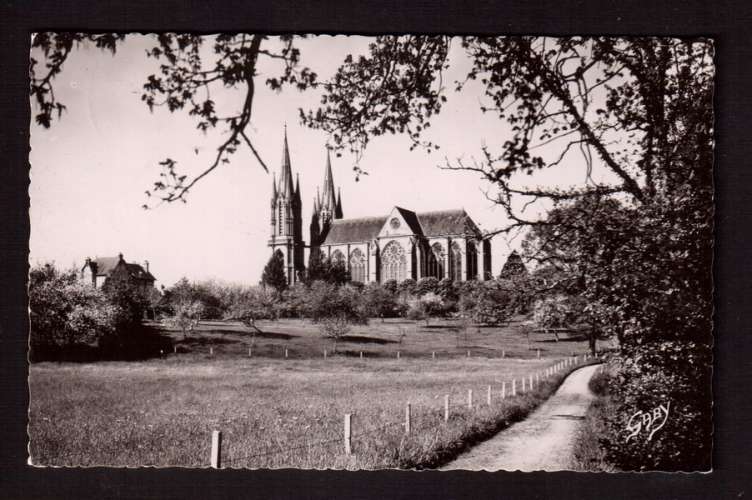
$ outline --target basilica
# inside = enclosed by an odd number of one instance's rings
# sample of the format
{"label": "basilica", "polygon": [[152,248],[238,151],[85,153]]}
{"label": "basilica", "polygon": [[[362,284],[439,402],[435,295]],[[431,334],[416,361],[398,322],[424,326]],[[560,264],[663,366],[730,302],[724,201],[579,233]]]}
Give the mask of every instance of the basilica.
{"label": "basilica", "polygon": [[289,284],[300,281],[305,273],[307,260],[316,255],[344,263],[353,281],[365,283],[393,280],[400,282],[409,278],[416,280],[426,277],[447,278],[457,281],[491,279],[491,245],[463,208],[419,213],[395,205],[387,215],[357,218],[344,218],[341,195],[335,188],[329,154],[326,162],[323,187],[314,197],[312,214],[309,227],[309,245],[304,241],[302,231],[302,202],[298,178],[293,180],[287,137],[285,132],[279,180],[275,174],[271,202],[271,237],[268,243],[273,252],[279,252],[284,260]]}

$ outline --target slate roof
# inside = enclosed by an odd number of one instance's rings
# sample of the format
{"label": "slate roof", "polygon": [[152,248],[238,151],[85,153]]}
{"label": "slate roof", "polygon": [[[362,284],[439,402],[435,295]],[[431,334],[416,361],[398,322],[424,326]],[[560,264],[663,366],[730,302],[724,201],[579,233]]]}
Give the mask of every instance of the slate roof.
{"label": "slate roof", "polygon": [[377,217],[369,217],[349,219],[336,219],[332,221],[332,224],[325,238],[324,245],[330,245],[354,242],[361,242],[373,240],[377,236],[387,219],[387,215]]}
{"label": "slate roof", "polygon": [[[119,257],[98,257],[91,260],[92,267],[95,269],[96,276],[102,276],[109,277],[118,265],[119,261]],[[125,263],[128,271],[131,276],[137,279],[152,280],[157,280],[150,272],[145,270],[139,263]]]}
{"label": "slate roof", "polygon": [[[399,207],[395,207],[403,217],[414,234],[430,237],[450,235],[471,235],[478,238],[483,235],[464,209],[447,210],[418,213]],[[331,245],[369,241],[376,238],[389,216],[349,219],[340,219],[334,220],[323,244]]]}

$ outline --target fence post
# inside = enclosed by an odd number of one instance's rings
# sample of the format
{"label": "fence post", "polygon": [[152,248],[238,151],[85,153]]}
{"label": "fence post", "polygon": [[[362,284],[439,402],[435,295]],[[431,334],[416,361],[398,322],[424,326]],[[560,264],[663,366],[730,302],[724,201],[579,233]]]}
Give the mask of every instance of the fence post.
{"label": "fence post", "polygon": [[469,389],[468,392],[468,409],[472,409],[473,397],[472,389]]}
{"label": "fence post", "polygon": [[352,455],[351,429],[352,419],[352,414],[346,412],[344,419],[344,446],[346,455]]}
{"label": "fence post", "polygon": [[537,358],[540,359],[540,349],[537,349]]}
{"label": "fence post", "polygon": [[324,359],[327,359],[327,349],[324,349]]}
{"label": "fence post", "polygon": [[514,379],[513,378],[512,383],[511,396],[516,396],[516,380]]}
{"label": "fence post", "polygon": [[173,348],[175,355],[177,352],[177,346],[175,345],[173,346],[174,350]]}
{"label": "fence post", "polygon": [[405,413],[405,434],[409,434],[411,430],[411,406],[410,402],[407,402]]}
{"label": "fence post", "polygon": [[470,352],[468,349],[467,353],[467,357],[470,358]]}
{"label": "fence post", "polygon": [[489,407],[492,403],[492,392],[491,385],[488,385],[487,390],[487,404]]}
{"label": "fence post", "polygon": [[536,385],[540,386],[540,373],[538,372],[536,372]]}
{"label": "fence post", "polygon": [[210,347],[210,356],[213,356],[214,352],[213,351],[213,347]]}
{"label": "fence post", "polygon": [[435,351],[433,351],[432,354],[432,359],[435,359],[436,358]]}
{"label": "fence post", "polygon": [[449,418],[449,395],[445,395],[444,400],[444,418],[445,422],[448,422]]}
{"label": "fence post", "polygon": [[520,392],[523,393],[525,392],[525,385],[526,377],[523,376],[521,380],[521,387]]}
{"label": "fence post", "polygon": [[361,350],[359,356],[362,361],[363,358],[363,353]]}
{"label": "fence post", "polygon": [[221,468],[221,432],[217,430],[212,431],[212,436],[211,457],[210,464],[212,468],[217,469]]}
{"label": "fence post", "polygon": [[400,351],[397,351],[397,359],[400,359]]}
{"label": "fence post", "polygon": [[251,357],[252,357],[252,347],[249,347],[248,350],[248,356]]}
{"label": "fence post", "polygon": [[502,350],[502,358],[505,358],[505,350]]}
{"label": "fence post", "polygon": [[288,350],[289,349],[285,348],[284,353],[285,358],[287,359],[288,357]]}
{"label": "fence post", "polygon": [[502,382],[501,397],[501,399],[505,399],[506,395],[506,383],[504,382]]}

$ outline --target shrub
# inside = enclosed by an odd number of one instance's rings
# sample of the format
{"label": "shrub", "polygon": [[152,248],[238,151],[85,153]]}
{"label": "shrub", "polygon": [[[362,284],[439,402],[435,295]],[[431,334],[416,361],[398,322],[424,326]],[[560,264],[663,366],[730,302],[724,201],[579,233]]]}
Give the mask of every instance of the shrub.
{"label": "shrub", "polygon": [[75,270],[59,273],[52,263],[31,268],[29,279],[30,331],[30,343],[33,360],[51,351],[64,351],[78,345],[97,345],[107,337],[116,335],[116,327],[118,312],[116,307],[109,303],[101,290],[78,281]]}
{"label": "shrub", "polygon": [[197,301],[186,301],[176,305],[173,316],[163,321],[168,325],[180,330],[183,335],[183,339],[187,339],[187,334],[193,331],[200,321],[203,311],[203,307],[201,303]]}
{"label": "shrub", "polygon": [[385,281],[382,286],[388,291],[393,294],[396,294],[398,291],[398,283],[395,279],[391,279],[386,281]]}
{"label": "shrub", "polygon": [[397,313],[398,305],[394,294],[390,292],[379,283],[370,283],[363,289],[362,296],[368,315],[374,317],[394,317]]}
{"label": "shrub", "polygon": [[[711,350],[709,346],[677,341],[668,341],[627,348],[611,361],[615,374],[614,382],[608,387],[614,403],[614,411],[605,417],[608,431],[602,440],[608,461],[622,470],[637,470],[686,471],[709,470],[712,448]],[[669,405],[669,415],[663,428],[648,439],[649,433],[644,431],[627,441],[625,432],[630,419],[637,411],[648,412],[662,404]]]}
{"label": "shrub", "polygon": [[420,297],[415,297],[409,300],[408,303],[407,318],[413,320],[418,320],[425,319],[427,326],[431,317],[440,316],[443,312],[443,304],[441,298],[437,295],[433,293],[428,293]]}
{"label": "shrub", "polygon": [[437,278],[433,277],[424,277],[417,281],[414,291],[415,294],[419,296],[425,295],[427,293],[438,293],[439,287],[439,282]]}
{"label": "shrub", "polygon": [[319,325],[320,331],[325,338],[329,338],[333,340],[334,346],[333,350],[335,354],[337,350],[338,341],[350,331],[351,325],[350,319],[345,314],[341,314],[321,319]]}
{"label": "shrub", "polygon": [[416,281],[410,278],[408,278],[400,282],[397,289],[398,293],[411,295],[415,293],[415,289],[417,284]]}
{"label": "shrub", "polygon": [[479,284],[475,290],[473,297],[474,305],[471,316],[474,322],[481,324],[497,325],[509,319],[513,313],[511,295],[509,291],[504,289],[497,281],[487,281]]}

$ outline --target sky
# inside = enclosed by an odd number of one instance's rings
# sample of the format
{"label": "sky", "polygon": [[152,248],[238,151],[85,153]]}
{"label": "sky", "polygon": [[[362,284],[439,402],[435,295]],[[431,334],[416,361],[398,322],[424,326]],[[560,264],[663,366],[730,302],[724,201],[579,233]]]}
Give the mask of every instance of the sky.
{"label": "sky", "polygon": [[[304,239],[308,240],[307,228],[317,187],[323,183],[327,135],[299,125],[298,108],[314,109],[321,98],[317,91],[300,92],[287,88],[278,93],[258,84],[249,136],[271,171],[267,174],[247,149],[240,149],[230,161],[200,182],[189,194],[187,203],[163,204],[144,211],[145,193],[160,176],[158,162],[170,156],[186,172],[198,173],[209,164],[222,136],[200,133],[186,111],[172,114],[160,107],[151,112],[141,101],[142,85],[158,65],[144,53],[154,43],[148,35],[129,35],[114,55],[85,45],[72,52],[55,84],[56,96],[68,109],[50,130],[31,124],[30,265],[53,261],[61,268],[81,267],[87,257],[123,255],[128,262],[148,261],[158,284],[169,286],[184,276],[191,280],[217,279],[228,282],[256,284],[269,257],[271,173],[280,169],[284,124],[287,128],[293,174],[299,173],[303,207]],[[331,158],[335,185],[341,189],[344,217],[386,215],[394,205],[417,211],[464,208],[483,230],[494,230],[507,222],[502,209],[487,199],[485,192],[492,188],[475,173],[441,170],[445,160],[479,158],[482,144],[499,145],[510,132],[499,118],[481,112],[482,90],[474,82],[457,94],[452,82],[463,78],[470,66],[456,39],[450,52],[451,69],[444,76],[448,100],[426,136],[442,146],[438,154],[419,149],[409,151],[409,138],[398,135],[379,136],[370,143],[359,164],[369,174],[356,181],[351,154]],[[325,81],[347,54],[364,52],[370,38],[323,35],[300,41],[301,59]],[[561,185],[583,180],[586,168],[574,159],[564,170],[535,182]],[[493,238],[493,274],[498,274],[507,256],[521,241],[500,235]],[[227,90],[214,95],[219,107],[239,108],[240,91]],[[280,69],[272,63],[262,63],[260,82]],[[541,208],[531,207],[532,215],[540,215]]]}

